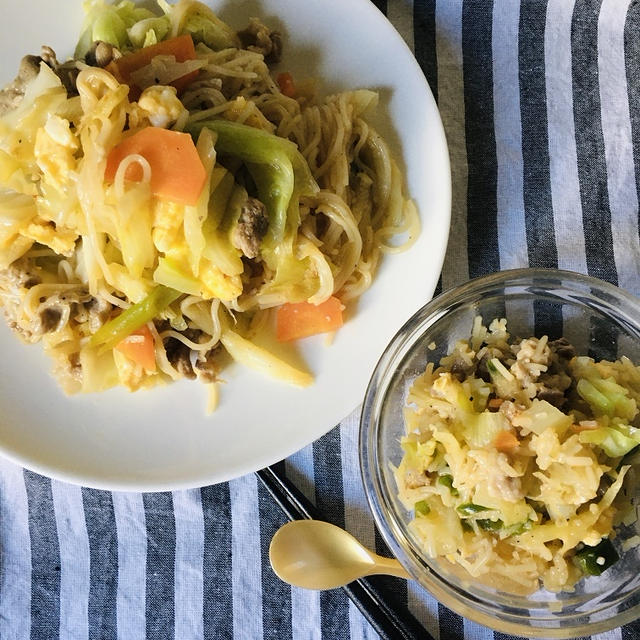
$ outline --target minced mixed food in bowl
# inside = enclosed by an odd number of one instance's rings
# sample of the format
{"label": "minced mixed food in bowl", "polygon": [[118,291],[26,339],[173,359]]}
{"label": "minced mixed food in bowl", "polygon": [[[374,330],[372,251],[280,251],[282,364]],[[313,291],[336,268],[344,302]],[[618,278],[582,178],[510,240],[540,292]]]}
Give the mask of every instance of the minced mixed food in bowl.
{"label": "minced mixed food in bowl", "polygon": [[[625,355],[615,361],[598,361],[577,353],[565,338],[551,341],[545,336],[515,339],[508,333],[506,319],[494,319],[486,327],[478,316],[468,339],[458,341],[437,367],[431,362],[411,386],[404,411],[406,432],[401,441],[404,456],[395,473],[399,497],[405,507],[415,512],[409,528],[428,557],[444,559],[464,569],[474,579],[506,592],[529,594],[542,587],[552,591],[571,590],[583,576],[602,574],[620,558],[613,542],[617,525],[633,523],[637,517],[630,496],[635,473],[630,458],[640,442],[640,370]],[[639,543],[640,538],[632,537],[624,545]]]}

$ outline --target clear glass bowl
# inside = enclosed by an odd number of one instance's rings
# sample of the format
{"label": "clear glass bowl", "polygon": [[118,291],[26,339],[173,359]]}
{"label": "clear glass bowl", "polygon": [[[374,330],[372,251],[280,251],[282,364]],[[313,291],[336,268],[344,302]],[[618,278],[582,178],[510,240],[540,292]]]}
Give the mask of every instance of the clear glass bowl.
{"label": "clear glass bowl", "polygon": [[398,499],[391,465],[398,465],[403,457],[399,441],[404,432],[403,409],[408,388],[415,377],[424,371],[427,362],[436,362],[449,351],[458,339],[468,338],[474,317],[480,314],[486,322],[496,317],[506,317],[508,330],[514,336],[526,337],[547,335],[552,339],[565,335],[579,353],[599,359],[613,359],[626,354],[635,364],[640,363],[640,301],[619,289],[602,281],[567,271],[523,269],[502,272],[473,280],[432,300],[406,322],[387,347],[372,376],[363,405],[360,427],[360,460],[365,489],[376,523],[390,549],[412,576],[445,605],[465,617],[499,631],[530,637],[567,638],[606,631],[640,617],[640,546],[621,552],[621,542],[638,533],[638,523],[619,529],[615,542],[622,559],[600,576],[589,577],[579,582],[573,592],[552,593],[542,589],[531,596],[517,596],[481,585],[467,574],[453,574],[451,563],[441,563],[426,556],[407,528],[413,514],[405,509]]}

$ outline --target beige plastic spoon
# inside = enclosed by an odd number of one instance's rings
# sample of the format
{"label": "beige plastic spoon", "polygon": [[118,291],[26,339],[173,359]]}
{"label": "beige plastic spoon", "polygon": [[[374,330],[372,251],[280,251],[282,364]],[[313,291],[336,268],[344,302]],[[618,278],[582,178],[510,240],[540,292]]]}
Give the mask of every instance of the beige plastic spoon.
{"label": "beige plastic spoon", "polygon": [[363,547],[354,537],[344,530],[332,524],[317,520],[298,520],[283,525],[275,534],[270,544],[269,557],[274,572],[284,581],[292,585],[309,589],[321,590],[341,587],[359,578],[376,574],[385,574],[410,580],[409,575],[397,560],[380,556]]}

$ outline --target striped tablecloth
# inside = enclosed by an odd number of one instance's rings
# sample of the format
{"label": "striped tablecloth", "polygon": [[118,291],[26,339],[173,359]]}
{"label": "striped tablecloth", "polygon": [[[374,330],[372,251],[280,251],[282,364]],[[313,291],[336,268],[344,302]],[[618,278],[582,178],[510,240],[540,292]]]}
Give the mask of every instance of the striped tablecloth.
{"label": "striped tablecloth", "polygon": [[[443,290],[481,274],[525,265],[568,268],[605,279],[640,295],[638,213],[640,174],[640,3],[631,0],[390,0],[377,3],[415,52],[439,104],[450,146],[453,180],[453,223],[441,281]],[[156,494],[112,493],[77,487],[48,479],[0,461],[0,639],[47,638],[163,639],[357,639],[377,636],[341,590],[321,593],[289,588],[273,576],[266,557],[270,538],[285,519],[254,475],[202,489]],[[357,417],[355,412],[322,438],[277,466],[314,502],[327,519],[345,527],[373,549],[384,550],[365,503],[357,462]],[[452,640],[502,637],[452,614],[414,584],[380,577],[376,583],[399,613],[417,618],[435,637]],[[640,623],[598,636],[611,639],[640,639]]]}

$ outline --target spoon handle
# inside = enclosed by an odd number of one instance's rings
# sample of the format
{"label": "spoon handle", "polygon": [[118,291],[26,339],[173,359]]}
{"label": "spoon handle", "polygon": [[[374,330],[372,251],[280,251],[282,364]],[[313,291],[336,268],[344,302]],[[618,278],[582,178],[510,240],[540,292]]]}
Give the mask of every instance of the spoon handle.
{"label": "spoon handle", "polygon": [[[436,640],[416,621],[412,623],[413,618],[410,614],[406,613],[401,617],[392,609],[367,580],[361,579],[342,587],[347,595],[375,630],[385,640]],[[283,474],[279,475],[271,466],[256,472],[257,477],[290,520],[313,519],[322,518],[315,507],[308,500]]]}
{"label": "spoon handle", "polygon": [[408,580],[413,579],[404,568],[395,558],[384,557],[376,554],[372,554],[376,564],[374,570],[367,575],[385,574]]}

